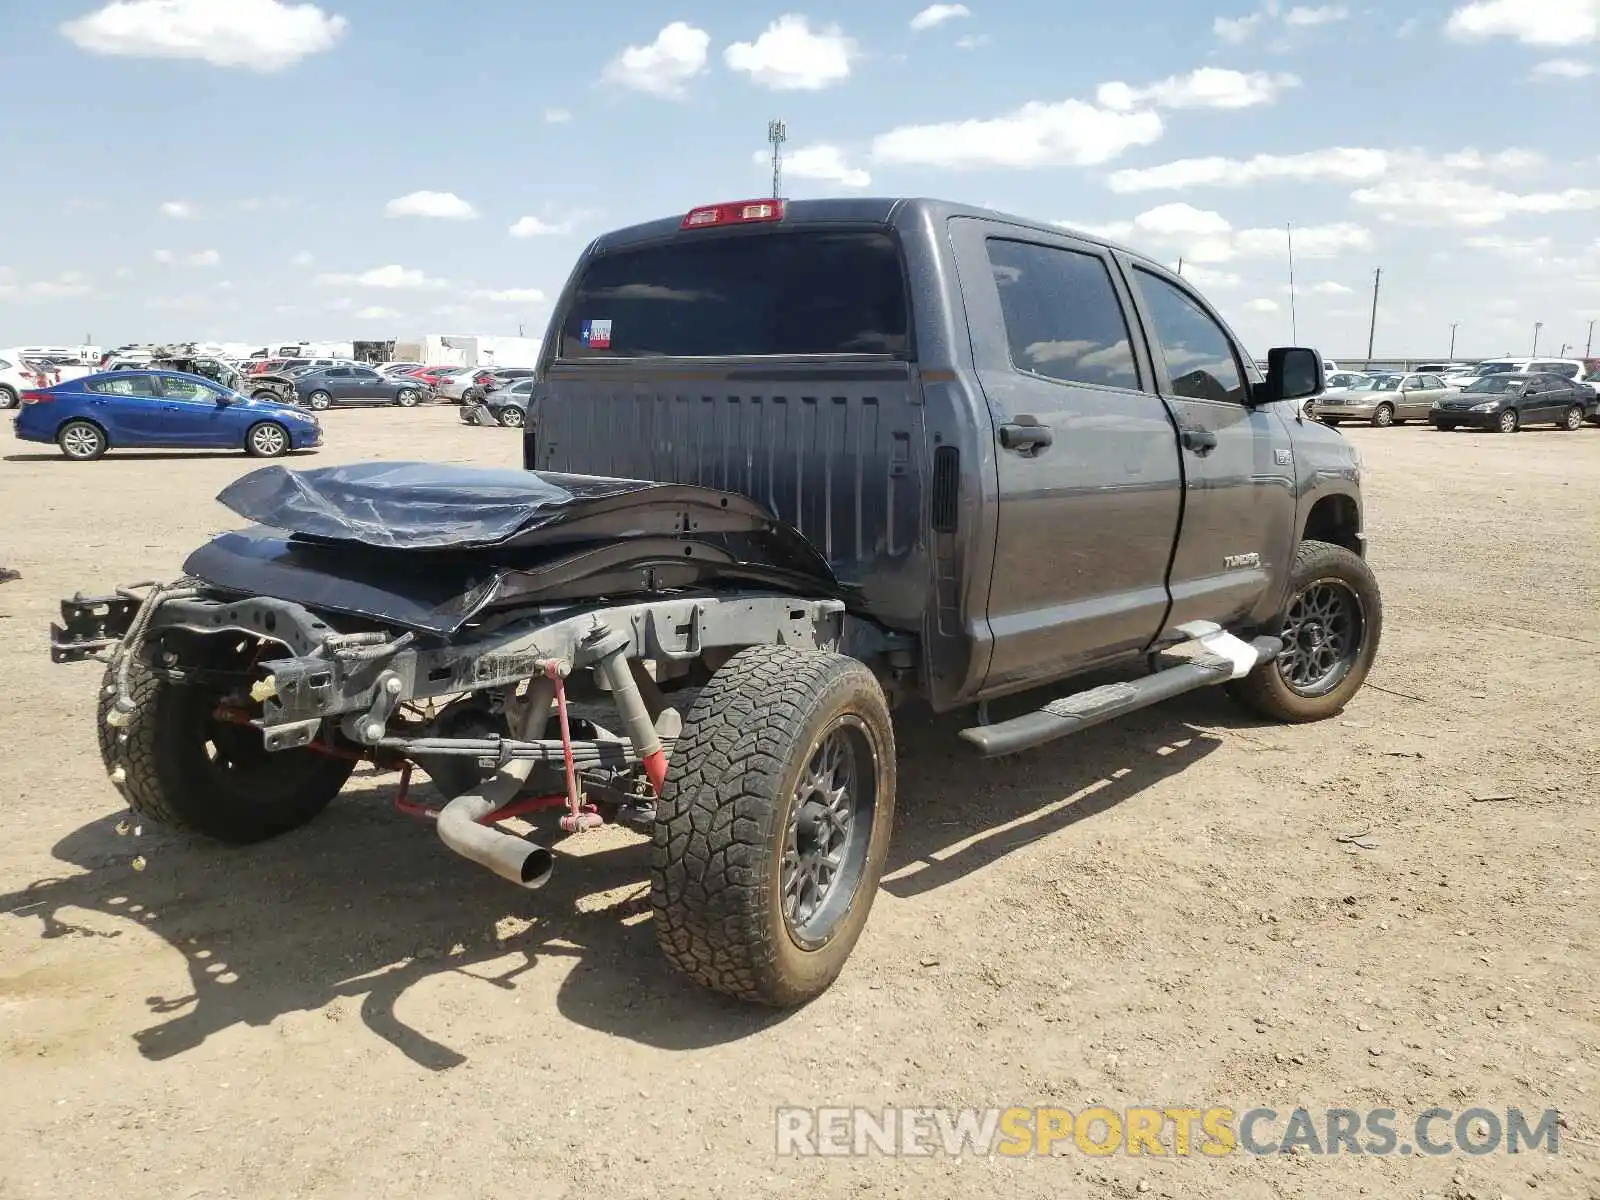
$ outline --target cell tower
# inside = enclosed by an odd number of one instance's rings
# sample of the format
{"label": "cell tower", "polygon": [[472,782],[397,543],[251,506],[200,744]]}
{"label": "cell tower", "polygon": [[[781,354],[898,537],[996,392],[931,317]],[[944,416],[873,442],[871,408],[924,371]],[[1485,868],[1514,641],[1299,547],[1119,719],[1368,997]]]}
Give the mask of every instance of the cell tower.
{"label": "cell tower", "polygon": [[772,147],[772,195],[774,199],[781,198],[782,172],[782,147],[787,139],[786,126],[782,119],[769,121],[768,130],[768,139]]}

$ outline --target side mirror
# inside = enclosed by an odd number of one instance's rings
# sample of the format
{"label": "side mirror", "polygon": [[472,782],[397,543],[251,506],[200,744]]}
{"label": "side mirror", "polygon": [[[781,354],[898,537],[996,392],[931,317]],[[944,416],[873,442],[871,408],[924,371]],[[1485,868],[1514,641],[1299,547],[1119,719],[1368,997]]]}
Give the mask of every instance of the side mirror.
{"label": "side mirror", "polygon": [[1260,404],[1291,400],[1302,400],[1319,394],[1325,390],[1325,379],[1322,357],[1318,351],[1302,347],[1272,348],[1268,354],[1268,367],[1265,383],[1255,388],[1255,401]]}

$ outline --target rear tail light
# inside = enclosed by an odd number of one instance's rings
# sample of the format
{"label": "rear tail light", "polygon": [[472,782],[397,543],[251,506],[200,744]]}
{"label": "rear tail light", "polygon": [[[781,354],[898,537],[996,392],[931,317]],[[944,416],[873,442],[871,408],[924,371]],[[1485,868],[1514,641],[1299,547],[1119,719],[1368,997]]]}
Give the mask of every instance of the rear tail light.
{"label": "rear tail light", "polygon": [[690,229],[752,223],[774,222],[781,221],[785,214],[785,201],[780,199],[767,199],[709,205],[692,209],[683,219],[680,228],[686,230]]}
{"label": "rear tail light", "polygon": [[53,402],[54,397],[50,392],[31,390],[22,393],[20,397],[20,403],[25,406]]}

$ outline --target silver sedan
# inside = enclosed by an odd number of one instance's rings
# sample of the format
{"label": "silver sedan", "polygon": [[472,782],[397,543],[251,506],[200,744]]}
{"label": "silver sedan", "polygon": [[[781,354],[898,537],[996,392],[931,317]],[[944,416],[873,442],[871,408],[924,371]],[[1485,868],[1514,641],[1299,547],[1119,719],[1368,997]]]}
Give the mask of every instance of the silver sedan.
{"label": "silver sedan", "polygon": [[1364,421],[1376,426],[1385,427],[1410,420],[1427,420],[1430,409],[1436,401],[1455,395],[1460,389],[1448,386],[1438,375],[1415,373],[1379,377],[1360,388],[1324,394],[1316,399],[1312,414],[1332,427],[1345,420]]}

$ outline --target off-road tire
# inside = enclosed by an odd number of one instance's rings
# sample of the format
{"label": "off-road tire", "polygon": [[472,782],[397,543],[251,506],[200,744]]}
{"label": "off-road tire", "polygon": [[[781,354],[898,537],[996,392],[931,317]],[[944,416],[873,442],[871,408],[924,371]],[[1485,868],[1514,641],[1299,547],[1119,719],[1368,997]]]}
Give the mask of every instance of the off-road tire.
{"label": "off-road tire", "polygon": [[[785,647],[759,646],[743,650],[712,676],[693,703],[675,747],[656,818],[651,858],[651,898],[658,944],[670,963],[703,985],[739,999],[779,1007],[800,1005],[825,991],[841,971],[866,922],[886,860],[893,821],[896,772],[893,728],[882,688],[864,664],[839,654]],[[796,789],[816,746],[841,727],[870,747],[863,775],[870,773],[874,790],[870,830],[847,906],[813,947],[804,949],[790,929],[784,906],[783,867],[791,813],[798,803]]]}
{"label": "off-road tire", "polygon": [[[261,753],[274,778],[247,780],[234,771],[218,772],[206,754],[205,717],[215,700],[198,687],[164,681],[135,660],[129,664],[133,710],[126,725],[116,729],[105,722],[114,704],[114,674],[109,667],[101,683],[96,724],[102,760],[108,772],[123,771],[118,790],[134,812],[160,824],[234,845],[252,844],[293,830],[313,820],[340,793],[355,763],[304,749]],[[260,739],[255,730],[239,728],[240,735]]]}
{"label": "off-road tire", "polygon": [[[1376,579],[1366,561],[1346,548],[1312,539],[1300,542],[1293,561],[1288,591],[1289,605],[1311,586],[1326,580],[1344,585],[1358,599],[1361,610],[1360,646],[1346,674],[1330,692],[1316,696],[1299,695],[1284,678],[1277,659],[1261,663],[1248,676],[1229,685],[1229,690],[1237,701],[1263,717],[1287,723],[1307,723],[1327,719],[1340,713],[1363,685],[1380,645],[1383,616],[1381,593]],[[1268,632],[1280,632],[1289,606],[1283,615]]]}
{"label": "off-road tire", "polygon": [[17,408],[20,401],[18,392],[8,385],[0,385],[0,410],[7,410]]}

